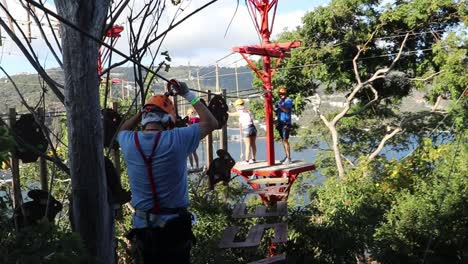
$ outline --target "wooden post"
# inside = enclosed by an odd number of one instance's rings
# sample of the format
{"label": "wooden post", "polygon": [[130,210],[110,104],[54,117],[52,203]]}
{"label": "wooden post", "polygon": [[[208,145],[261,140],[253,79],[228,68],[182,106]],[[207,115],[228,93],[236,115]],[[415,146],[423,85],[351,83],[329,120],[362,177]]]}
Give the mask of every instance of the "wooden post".
{"label": "wooden post", "polygon": [[[211,131],[207,136],[206,144],[207,154],[207,167],[208,169],[213,159],[213,136]],[[209,90],[207,91],[208,95],[207,100],[207,105],[211,99],[211,90]]]}
{"label": "wooden post", "polygon": [[219,75],[219,68],[218,64],[216,64],[215,71],[216,75],[215,73],[216,79],[216,92],[220,92],[220,88]]}
{"label": "wooden post", "polygon": [[237,64],[235,64],[235,76],[236,84],[237,98],[239,98],[239,86],[238,73]]}
{"label": "wooden post", "polygon": [[125,99],[124,88],[124,83],[122,78],[121,81],[121,99],[124,100]]}
{"label": "wooden post", "polygon": [[[120,152],[119,148],[112,148],[111,150],[113,163],[117,173],[118,177],[118,181],[121,182],[121,173]],[[114,209],[114,215],[116,219],[121,220],[123,217],[123,213],[122,206],[119,204],[114,204],[112,209]],[[117,112],[118,112],[118,102],[113,102],[112,105],[112,109]],[[116,144],[115,140],[112,144]]]}
{"label": "wooden post", "polygon": [[[114,165],[117,171],[117,173],[120,181],[121,172],[120,174],[121,169],[120,158],[120,153],[119,148],[113,148],[112,151]],[[118,112],[118,102],[113,102],[112,107],[114,111]],[[114,143],[115,145],[115,142]]]}
{"label": "wooden post", "polygon": [[[179,115],[179,112],[178,109],[179,111],[178,107],[179,109],[178,104],[178,96],[176,95],[174,96],[173,97],[173,101],[176,114],[177,115]],[[176,117],[177,119],[177,116]]]}
{"label": "wooden post", "polygon": [[[10,165],[11,163],[12,180],[13,202],[13,208],[16,209],[20,207],[22,203],[22,197],[20,183],[19,165],[19,161],[16,156],[15,150],[13,148],[11,155],[11,160]],[[16,112],[15,108],[10,108],[9,111],[9,120],[10,128],[13,128],[16,122]],[[18,218],[14,216],[15,227],[17,230],[19,229]]]}
{"label": "wooden post", "polygon": [[198,97],[202,96],[201,95],[201,85],[200,81],[199,70],[197,70],[197,81],[198,93]]}
{"label": "wooden post", "polygon": [[[221,138],[220,140],[222,144],[222,146],[221,148],[227,151],[228,151],[228,141],[227,128],[227,124],[226,124],[222,127],[221,134]],[[222,92],[223,98],[227,99],[226,98],[226,89],[222,89]]]}
{"label": "wooden post", "polygon": [[[42,156],[40,156],[39,159],[39,165],[40,177],[41,189],[48,192],[48,183],[47,166],[46,159]],[[38,108],[38,113],[39,123],[40,121],[42,125],[44,125],[45,115],[44,109],[42,108]],[[42,131],[45,133],[46,133],[46,131]]]}

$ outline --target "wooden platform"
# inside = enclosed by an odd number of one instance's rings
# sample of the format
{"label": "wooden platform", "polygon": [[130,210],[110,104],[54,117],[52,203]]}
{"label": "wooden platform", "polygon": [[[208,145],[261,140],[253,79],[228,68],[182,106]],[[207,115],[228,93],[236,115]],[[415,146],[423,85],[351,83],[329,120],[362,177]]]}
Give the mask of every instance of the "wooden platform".
{"label": "wooden platform", "polygon": [[203,172],[204,168],[202,167],[200,168],[195,168],[189,169],[187,170],[188,174],[195,173]]}
{"label": "wooden platform", "polygon": [[286,263],[286,255],[284,252],[283,254],[259,260],[252,262],[247,263],[250,264],[271,264],[275,263],[277,264],[282,263]]}
{"label": "wooden platform", "polygon": [[288,183],[289,179],[288,178],[278,177],[267,177],[269,178],[253,179],[248,180],[248,183],[251,184],[283,184]]}
{"label": "wooden platform", "polygon": [[264,230],[270,228],[274,228],[274,238],[270,241],[273,243],[283,243],[287,242],[287,223],[276,223],[274,224],[262,224],[253,226],[249,231],[246,240],[237,242],[235,240],[237,234],[240,230],[240,226],[232,226],[225,229],[223,233],[222,238],[218,246],[220,248],[231,248],[254,247],[260,245],[263,236]]}
{"label": "wooden platform", "polygon": [[296,175],[303,172],[315,170],[316,166],[312,163],[296,160],[291,163],[286,165],[282,164],[278,161],[273,165],[269,167],[268,162],[264,161],[257,162],[252,164],[246,164],[236,163],[231,171],[237,175],[246,176],[274,177],[286,177],[290,175]]}
{"label": "wooden platform", "polygon": [[288,194],[283,191],[288,188],[289,188],[289,185],[273,185],[271,186],[265,186],[264,188],[256,189],[247,189],[245,193],[254,194],[269,196],[284,196]]}
{"label": "wooden platform", "polygon": [[262,217],[285,216],[287,215],[287,203],[283,201],[279,201],[273,208],[265,206],[259,206],[256,208],[254,213],[247,213],[246,210],[246,204],[244,203],[240,203],[236,204],[233,210],[232,215],[233,218],[247,218]]}

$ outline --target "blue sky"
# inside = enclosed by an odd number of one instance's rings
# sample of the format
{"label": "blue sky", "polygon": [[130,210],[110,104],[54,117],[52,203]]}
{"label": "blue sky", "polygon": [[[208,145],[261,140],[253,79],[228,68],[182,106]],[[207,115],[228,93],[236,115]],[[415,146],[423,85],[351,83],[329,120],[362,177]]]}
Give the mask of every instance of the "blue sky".
{"label": "blue sky", "polygon": [[[259,43],[258,38],[245,6],[244,1],[240,1],[239,11],[234,15],[237,0],[220,0],[214,4],[190,19],[175,30],[171,32],[163,44],[163,49],[168,50],[172,58],[172,65],[197,65],[201,66],[212,65],[218,60],[231,53],[231,47]],[[319,5],[327,4],[331,0],[279,0],[273,35],[277,34],[285,28],[292,29],[301,24],[301,17],[308,11]],[[3,44],[0,48],[0,65],[10,74],[35,71],[17,48],[12,41],[8,39],[3,39]],[[39,38],[33,40],[32,44],[45,68],[56,67],[52,54],[45,49],[43,41]],[[219,61],[220,66],[233,66],[233,63],[243,64],[243,60],[239,60],[240,56],[236,54]],[[191,4],[185,8],[187,12],[194,9],[207,2],[207,0],[184,1]],[[118,48],[125,52],[126,50],[125,44],[128,42],[124,36],[119,41]],[[228,33],[224,36],[230,20],[234,16],[234,20],[229,28]],[[12,10],[13,0],[6,0]],[[22,15],[17,10],[14,15]],[[1,18],[5,18],[3,13]],[[1,35],[5,37],[6,33]]]}

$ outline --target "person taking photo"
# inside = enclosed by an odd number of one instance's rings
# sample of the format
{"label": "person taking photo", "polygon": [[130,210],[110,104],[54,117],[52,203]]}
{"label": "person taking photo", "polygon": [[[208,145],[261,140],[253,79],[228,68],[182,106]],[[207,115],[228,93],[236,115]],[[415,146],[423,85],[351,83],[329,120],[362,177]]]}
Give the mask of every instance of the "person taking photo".
{"label": "person taking photo", "polygon": [[[201,139],[217,127],[218,123],[213,115],[194,93],[190,91],[185,83],[171,80],[172,90],[186,99],[195,109],[200,117],[200,122],[187,127],[175,128],[176,115],[173,103],[167,95],[158,95],[152,96],[138,113],[123,123],[117,137],[128,170],[128,174],[132,195],[131,204],[135,210],[132,219],[132,229],[130,235],[136,243],[137,250],[144,263],[190,263],[190,253],[191,247],[195,240],[192,231],[192,214],[188,212],[189,202],[187,174],[187,157],[195,151]],[[141,131],[134,130],[141,124]]]}

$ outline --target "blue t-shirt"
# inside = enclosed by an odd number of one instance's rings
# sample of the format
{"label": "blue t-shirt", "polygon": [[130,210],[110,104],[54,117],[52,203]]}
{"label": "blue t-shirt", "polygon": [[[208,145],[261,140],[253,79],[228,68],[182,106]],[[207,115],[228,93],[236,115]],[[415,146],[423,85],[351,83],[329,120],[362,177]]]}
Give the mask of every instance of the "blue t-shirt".
{"label": "blue t-shirt", "polygon": [[[289,98],[284,99],[286,100],[281,100],[281,101],[277,103],[277,113],[278,121],[279,121],[286,124],[292,124],[291,118],[291,114],[293,106],[293,103],[291,99]],[[280,105],[284,108],[288,109],[289,111],[290,112],[285,112],[280,109]]]}
{"label": "blue t-shirt", "polygon": [[[171,130],[163,131],[157,147],[153,156],[153,176],[158,200],[161,208],[175,208],[188,207],[189,203],[187,171],[187,159],[188,155],[196,150],[200,141],[200,131],[199,124],[194,124],[189,127],[177,128]],[[133,131],[119,131],[117,138],[120,146],[127,166],[130,186],[132,193],[132,198],[131,203],[134,208],[141,211],[147,211],[153,208],[153,196],[151,188],[151,184],[148,177],[145,163],[135,144]],[[138,135],[141,147],[146,156],[150,154],[153,147],[154,141],[157,133],[144,133],[139,130]],[[133,228],[139,228],[147,227],[146,220],[134,215],[133,220]]]}

